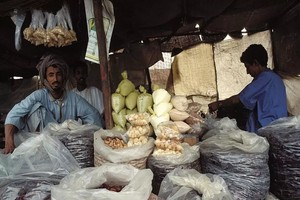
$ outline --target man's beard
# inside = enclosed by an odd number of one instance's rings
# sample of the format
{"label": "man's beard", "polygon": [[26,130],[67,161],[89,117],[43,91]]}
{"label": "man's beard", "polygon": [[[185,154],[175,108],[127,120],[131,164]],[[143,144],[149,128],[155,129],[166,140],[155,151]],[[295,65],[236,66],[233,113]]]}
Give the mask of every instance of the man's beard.
{"label": "man's beard", "polygon": [[54,92],[59,92],[63,90],[62,87],[56,87],[52,88]]}

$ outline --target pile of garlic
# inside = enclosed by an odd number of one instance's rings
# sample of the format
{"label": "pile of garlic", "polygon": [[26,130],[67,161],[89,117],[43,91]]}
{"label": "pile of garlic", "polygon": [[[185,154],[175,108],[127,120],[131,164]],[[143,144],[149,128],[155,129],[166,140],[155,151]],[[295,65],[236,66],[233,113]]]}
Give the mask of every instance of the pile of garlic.
{"label": "pile of garlic", "polygon": [[153,155],[167,154],[181,154],[183,150],[182,143],[182,136],[178,128],[174,122],[168,121],[167,122],[163,122],[159,124],[155,130],[155,133],[157,137],[155,141],[155,145],[156,147],[153,153]]}
{"label": "pile of garlic", "polygon": [[127,131],[126,133],[129,139],[127,145],[128,147],[145,144],[148,142],[148,138],[151,133],[152,132],[149,124],[150,116],[148,113],[144,112],[145,113],[135,113],[127,115],[126,116],[127,121],[131,124],[131,125]]}

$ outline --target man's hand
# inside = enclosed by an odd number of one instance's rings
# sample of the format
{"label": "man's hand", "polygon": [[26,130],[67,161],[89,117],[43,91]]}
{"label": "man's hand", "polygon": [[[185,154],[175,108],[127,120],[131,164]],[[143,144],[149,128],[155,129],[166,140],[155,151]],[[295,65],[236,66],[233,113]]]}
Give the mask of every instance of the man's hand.
{"label": "man's hand", "polygon": [[15,148],[14,141],[14,132],[16,128],[14,125],[10,124],[6,124],[5,127],[5,147],[3,151],[4,154],[8,154],[13,152]]}
{"label": "man's hand", "polygon": [[14,143],[9,142],[5,142],[5,147],[3,151],[4,154],[8,154],[13,152],[15,148],[15,147]]}
{"label": "man's hand", "polygon": [[215,101],[217,102],[213,102],[209,104],[208,103],[209,111],[211,113],[215,111],[219,108],[219,101]]}

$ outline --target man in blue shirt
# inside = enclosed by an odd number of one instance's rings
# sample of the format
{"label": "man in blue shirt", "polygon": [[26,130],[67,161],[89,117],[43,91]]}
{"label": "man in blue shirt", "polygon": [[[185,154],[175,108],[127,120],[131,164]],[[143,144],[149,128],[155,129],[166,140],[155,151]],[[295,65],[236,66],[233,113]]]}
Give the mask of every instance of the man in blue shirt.
{"label": "man in blue shirt", "polygon": [[268,59],[267,52],[263,46],[259,44],[252,44],[243,52],[240,61],[244,64],[246,68],[247,74],[249,74],[254,78],[252,82],[247,85],[240,93],[229,98],[224,100],[213,102],[208,105],[211,112],[214,111],[223,106],[229,106],[241,102],[250,112],[246,126],[246,130],[250,132],[256,132],[259,128],[267,125],[271,122],[279,118],[287,116],[287,100],[285,88],[284,84],[281,78],[275,73],[267,67],[267,63]]}
{"label": "man in blue shirt", "polygon": [[94,124],[101,128],[102,126],[100,113],[84,99],[72,91],[68,92],[65,89],[66,82],[68,78],[68,66],[65,61],[56,55],[50,55],[42,56],[40,63],[37,66],[39,70],[39,75],[44,88],[35,91],[13,107],[6,117],[5,126],[5,147],[3,152],[6,154],[13,152],[15,147],[14,142],[14,134],[17,130],[36,131],[41,131],[48,123],[52,122],[61,123],[68,119],[72,119],[76,120],[80,118],[84,124]]}

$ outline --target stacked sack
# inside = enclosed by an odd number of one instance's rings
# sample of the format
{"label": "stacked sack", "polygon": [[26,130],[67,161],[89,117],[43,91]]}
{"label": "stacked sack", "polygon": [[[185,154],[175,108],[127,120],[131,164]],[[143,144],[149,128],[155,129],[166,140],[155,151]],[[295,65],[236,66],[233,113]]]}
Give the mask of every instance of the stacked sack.
{"label": "stacked sack", "polygon": [[126,117],[127,112],[126,112],[125,102],[128,102],[126,105],[129,105],[129,110],[131,109],[133,110],[136,104],[136,99],[133,98],[133,103],[129,104],[129,100],[126,101],[126,97],[130,95],[130,99],[132,99],[132,95],[129,94],[132,94],[130,93],[135,91],[135,85],[129,80],[128,79],[127,71],[125,71],[121,73],[123,80],[119,83],[116,92],[111,95],[111,100],[113,112],[112,110],[112,116],[114,124],[114,129],[122,131],[126,130]]}
{"label": "stacked sack", "polygon": [[137,145],[142,145],[147,143],[148,141],[148,136],[150,135],[151,131],[150,124],[149,126],[150,115],[147,113],[133,113],[135,114],[126,115],[126,119],[129,121],[130,125],[131,125],[126,133],[129,139],[127,145],[129,147]]}
{"label": "stacked sack", "polygon": [[173,109],[169,111],[170,119],[176,124],[178,128],[180,133],[183,134],[187,133],[191,128],[184,120],[185,120],[190,116],[186,111],[188,108],[188,99],[184,96],[180,95],[176,95],[172,97],[171,102],[172,106],[174,107]]}
{"label": "stacked sack", "polygon": [[155,131],[156,136],[155,145],[156,146],[154,150],[153,155],[166,154],[181,154],[183,150],[182,143],[182,136],[178,128],[174,122],[168,121],[160,123]]}
{"label": "stacked sack", "polygon": [[137,113],[144,113],[148,111],[148,107],[152,108],[153,102],[152,95],[148,93],[146,89],[142,86],[139,86],[139,89],[135,89],[135,85],[128,79],[127,71],[123,71],[121,75],[122,75],[123,80],[119,83],[115,93],[114,92],[111,96],[112,110],[113,108],[112,116],[114,124],[113,129],[119,131],[125,131],[129,129],[131,125],[126,119],[126,115]]}
{"label": "stacked sack", "polygon": [[164,89],[157,87],[159,86],[153,85],[152,84],[152,89],[154,92],[152,93],[153,103],[153,111],[151,107],[148,107],[148,111],[152,114],[150,118],[150,122],[154,130],[155,131],[160,123],[165,122],[170,120],[169,112],[173,107],[171,103],[170,104],[171,95]]}
{"label": "stacked sack", "polygon": [[268,141],[264,138],[252,133],[240,130],[236,125],[236,122],[226,117],[212,123],[212,129],[208,131],[207,135],[212,135],[200,143],[200,151],[201,173],[208,173],[218,175],[224,179],[234,199],[252,200],[255,199],[265,199],[268,193],[270,184],[270,176],[268,162],[268,157],[269,145]]}
{"label": "stacked sack", "polygon": [[147,163],[148,167],[152,170],[154,174],[153,183],[153,193],[158,194],[159,189],[162,181],[165,176],[171,171],[176,168],[187,169],[194,169],[200,172],[200,168],[199,157],[200,156],[199,149],[199,145],[191,146],[185,143],[182,143],[182,135],[179,130],[175,123],[171,121],[166,121],[159,124],[155,130],[156,139],[154,143],[155,143],[155,148],[152,155],[148,159]]}
{"label": "stacked sack", "polygon": [[269,156],[270,178],[271,179],[270,190],[274,195],[280,199],[285,200],[293,200],[300,199],[300,155],[299,157],[300,149],[300,116],[289,117],[281,118],[273,122],[267,126],[263,127],[258,130],[258,134],[267,138],[267,139],[270,144]]}

